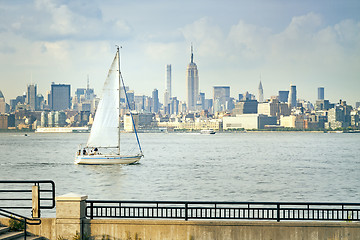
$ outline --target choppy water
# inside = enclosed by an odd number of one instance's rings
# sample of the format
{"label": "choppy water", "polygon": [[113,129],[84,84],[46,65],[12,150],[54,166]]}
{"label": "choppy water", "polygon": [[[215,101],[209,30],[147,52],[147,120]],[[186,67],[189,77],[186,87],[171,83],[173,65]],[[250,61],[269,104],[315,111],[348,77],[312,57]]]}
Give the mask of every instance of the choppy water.
{"label": "choppy water", "polygon": [[249,132],[241,133],[206,135],[186,133],[153,133],[139,134],[145,156],[138,165],[91,166],[73,165],[73,159],[79,143],[85,143],[89,134],[41,134],[31,133],[27,138],[22,134],[0,133],[0,180],[41,180],[50,179],[56,182],[56,195],[72,192],[88,195],[90,199],[137,200],[198,200],[221,201],[303,201],[360,202],[360,134],[336,134],[293,132]]}

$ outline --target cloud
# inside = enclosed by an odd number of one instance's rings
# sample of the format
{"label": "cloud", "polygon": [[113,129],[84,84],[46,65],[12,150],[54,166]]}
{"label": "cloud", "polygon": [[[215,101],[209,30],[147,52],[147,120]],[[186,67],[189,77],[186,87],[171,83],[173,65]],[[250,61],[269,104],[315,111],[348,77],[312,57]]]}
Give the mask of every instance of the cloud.
{"label": "cloud", "polygon": [[6,19],[8,24],[3,23],[0,28],[10,32],[13,32],[26,38],[38,41],[51,41],[72,40],[85,41],[109,39],[127,39],[131,38],[132,28],[125,20],[116,16],[107,20],[103,19],[101,12],[95,1],[66,1],[44,0],[36,0],[33,5],[29,6],[27,11],[20,12],[15,8],[9,7]]}

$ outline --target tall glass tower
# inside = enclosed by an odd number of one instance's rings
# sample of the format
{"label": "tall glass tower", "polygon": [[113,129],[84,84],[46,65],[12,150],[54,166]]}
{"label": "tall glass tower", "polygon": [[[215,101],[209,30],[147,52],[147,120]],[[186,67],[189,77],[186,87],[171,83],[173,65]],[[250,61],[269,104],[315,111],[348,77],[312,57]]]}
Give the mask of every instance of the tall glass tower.
{"label": "tall glass tower", "polygon": [[324,100],[324,87],[319,87],[318,90],[318,100]]}
{"label": "tall glass tower", "polygon": [[297,98],[296,87],[295,85],[291,85],[290,87],[289,98],[289,105],[291,108],[295,108],[297,105]]}
{"label": "tall glass tower", "polygon": [[193,62],[193,48],[191,44],[191,61],[188,66],[187,69],[187,98],[188,110],[195,110],[196,104],[197,99],[199,94],[199,81],[197,65]]}
{"label": "tall glass tower", "polygon": [[166,67],[166,87],[164,95],[164,105],[167,106],[170,102],[172,97],[171,88],[171,64],[168,64]]}

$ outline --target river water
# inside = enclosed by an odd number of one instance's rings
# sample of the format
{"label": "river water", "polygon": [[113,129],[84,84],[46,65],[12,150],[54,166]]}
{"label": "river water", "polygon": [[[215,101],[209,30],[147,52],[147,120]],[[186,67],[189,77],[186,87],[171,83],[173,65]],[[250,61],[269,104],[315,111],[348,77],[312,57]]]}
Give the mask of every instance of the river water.
{"label": "river water", "polygon": [[[53,180],[56,185],[56,196],[72,192],[87,195],[93,200],[193,200],[216,201],[310,201],[333,202],[360,202],[360,134],[313,133],[307,132],[248,132],[246,133],[218,133],[214,135],[206,135],[191,133],[140,133],[140,139],[145,156],[139,164],[104,166],[74,165],[73,160],[79,144],[86,142],[88,134],[80,133],[70,134],[42,133],[31,133],[26,137],[21,133],[0,133],[0,180]],[[125,134],[123,138],[126,142],[130,136]]]}

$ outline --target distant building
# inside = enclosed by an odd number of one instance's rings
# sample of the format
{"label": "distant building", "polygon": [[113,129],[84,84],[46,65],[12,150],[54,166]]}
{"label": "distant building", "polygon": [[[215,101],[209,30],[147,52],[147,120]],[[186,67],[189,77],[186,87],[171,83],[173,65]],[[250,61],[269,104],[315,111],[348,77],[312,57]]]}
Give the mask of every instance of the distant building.
{"label": "distant building", "polygon": [[70,85],[66,84],[58,84],[52,83],[51,88],[51,110],[56,111],[58,111],[70,109],[71,106]]}
{"label": "distant building", "polygon": [[134,121],[134,123],[133,125],[132,119],[130,113],[126,113],[128,114],[124,115],[124,131],[131,132],[135,131],[134,130],[134,124],[137,130],[144,129],[148,129],[152,127],[153,119],[154,114],[150,113],[144,113],[138,114],[140,113],[134,113],[132,114]]}
{"label": "distant building", "polygon": [[223,117],[223,128],[224,130],[235,129],[264,129],[266,125],[276,125],[277,121],[276,117],[266,116],[268,115],[256,114],[245,114],[243,115],[236,115],[236,117]]}
{"label": "distant building", "polygon": [[171,84],[172,86],[171,77],[171,64],[168,64],[166,67],[166,87],[164,95],[164,105],[167,106],[170,102],[171,97],[172,99],[172,93]]}
{"label": "distant building", "polygon": [[279,103],[274,101],[272,102],[262,102],[258,103],[258,113],[261,114],[269,116],[277,116],[279,113]]}
{"label": "distant building", "polygon": [[355,106],[357,107],[355,108],[360,108],[360,102],[356,102]]}
{"label": "distant building", "polygon": [[289,92],[290,91],[279,91],[279,102],[283,103],[287,103],[288,102]]}
{"label": "distant building", "polygon": [[257,114],[258,108],[258,101],[256,100],[248,100],[246,101],[242,101],[238,102],[235,104],[235,108],[233,110],[233,114],[234,116],[244,114]]}
{"label": "distant building", "polygon": [[319,87],[318,90],[318,100],[324,100],[324,87]]}
{"label": "distant building", "polygon": [[258,95],[259,93],[258,98],[258,100],[259,102],[263,102],[264,101],[263,90],[262,84],[261,81],[260,81],[258,89]]}
{"label": "distant building", "polygon": [[215,107],[214,108],[214,112],[224,111],[228,109],[227,106],[227,104],[230,100],[230,87],[228,86],[214,86],[213,89],[213,102]]}
{"label": "distant building", "polygon": [[173,99],[172,97],[169,105],[170,106],[169,110],[169,114],[178,114],[179,112],[179,100],[178,102],[177,97],[173,97]]}
{"label": "distant building", "polygon": [[156,89],[154,89],[152,93],[152,112],[157,113],[159,112],[159,105],[158,90]]}
{"label": "distant building", "polygon": [[27,86],[27,91],[26,102],[30,111],[33,111],[38,110],[37,95],[37,85],[35,84],[31,84]]}
{"label": "distant building", "polygon": [[289,106],[292,108],[296,108],[297,106],[297,96],[296,87],[295,85],[291,85],[290,87],[289,98]]}
{"label": "distant building", "polygon": [[0,114],[3,114],[8,112],[9,110],[9,105],[5,102],[5,98],[2,92],[1,91],[0,89]]}
{"label": "distant building", "polygon": [[186,85],[187,93],[187,101],[188,109],[189,111],[194,110],[195,110],[196,104],[197,99],[199,94],[199,79],[197,65],[194,63],[193,58],[193,48],[191,45],[191,61],[188,66],[187,69],[187,75],[186,79],[187,79]]}
{"label": "distant building", "polygon": [[302,115],[292,115],[288,116],[280,116],[280,126],[287,128],[305,129],[304,120],[304,116]]}
{"label": "distant building", "polygon": [[329,109],[334,107],[334,105],[332,104],[330,104],[329,100],[317,100],[315,104],[315,110],[329,110]]}

